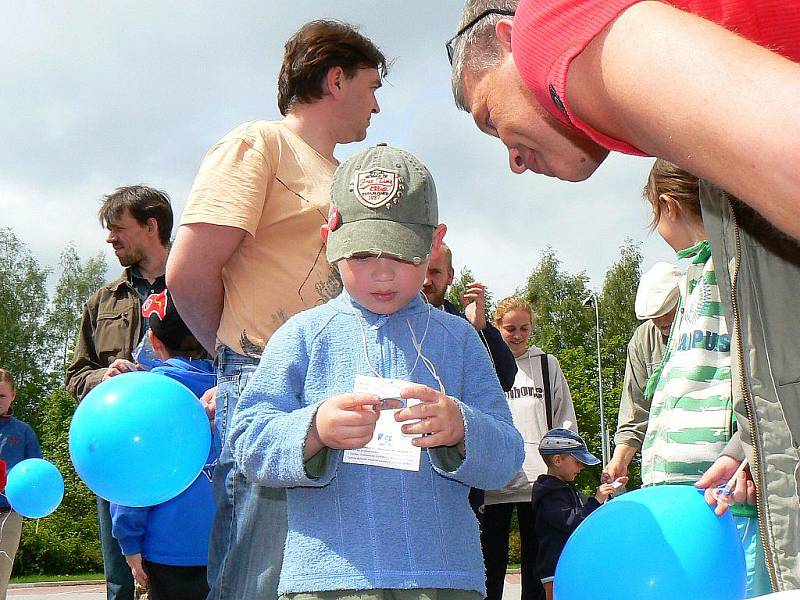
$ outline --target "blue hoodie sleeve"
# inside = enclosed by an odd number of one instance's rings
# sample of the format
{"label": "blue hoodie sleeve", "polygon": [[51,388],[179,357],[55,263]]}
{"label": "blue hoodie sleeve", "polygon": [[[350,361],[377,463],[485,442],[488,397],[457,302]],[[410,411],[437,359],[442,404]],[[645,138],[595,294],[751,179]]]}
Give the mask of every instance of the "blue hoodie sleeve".
{"label": "blue hoodie sleeve", "polygon": [[272,487],[309,486],[323,486],[331,481],[342,452],[329,449],[319,478],[309,478],[304,465],[303,454],[306,437],[319,404],[305,406],[302,401],[303,390],[309,358],[308,343],[298,325],[298,319],[290,319],[271,338],[256,370],[240,398],[229,428],[229,443],[237,466],[247,479],[257,484]]}
{"label": "blue hoodie sleeve", "polygon": [[430,452],[431,461],[436,471],[443,475],[457,480],[472,487],[483,489],[498,489],[507,483],[521,469],[524,457],[524,447],[522,437],[514,426],[508,404],[490,360],[476,332],[470,326],[464,337],[463,346],[464,366],[462,370],[461,397],[456,399],[462,414],[465,433],[465,458],[455,471],[448,471],[439,452]]}
{"label": "blue hoodie sleeve", "polygon": [[24,457],[25,459],[34,458],[42,458],[42,453],[39,441],[33,429],[25,422],[25,440]]}
{"label": "blue hoodie sleeve", "polygon": [[127,556],[141,553],[143,540],[146,532],[146,524],[150,507],[127,507],[111,503],[110,508],[112,527],[112,536],[119,542],[123,555]]}

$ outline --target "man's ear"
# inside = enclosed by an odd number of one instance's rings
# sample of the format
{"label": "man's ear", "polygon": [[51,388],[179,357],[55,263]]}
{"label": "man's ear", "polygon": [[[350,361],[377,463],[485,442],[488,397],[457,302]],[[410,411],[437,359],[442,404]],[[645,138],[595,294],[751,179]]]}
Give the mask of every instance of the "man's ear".
{"label": "man's ear", "polygon": [[512,53],[511,43],[513,26],[513,21],[509,19],[500,19],[495,26],[495,35],[501,47],[505,53]]}
{"label": "man's ear", "polygon": [[153,217],[149,217],[146,221],[145,226],[147,229],[148,233],[155,232],[158,236],[158,224],[157,220]]}
{"label": "man's ear", "polygon": [[446,224],[439,224],[435,229],[433,235],[431,247],[431,254],[438,252],[441,247],[444,237],[447,231],[447,227]]}
{"label": "man's ear", "polygon": [[320,227],[320,233],[322,240],[324,244],[327,244],[328,237],[330,232],[329,225],[326,223]]}
{"label": "man's ear", "polygon": [[342,89],[342,83],[346,76],[345,72],[340,66],[336,66],[329,69],[325,77],[325,88],[328,93],[335,98],[337,98],[341,95]]}

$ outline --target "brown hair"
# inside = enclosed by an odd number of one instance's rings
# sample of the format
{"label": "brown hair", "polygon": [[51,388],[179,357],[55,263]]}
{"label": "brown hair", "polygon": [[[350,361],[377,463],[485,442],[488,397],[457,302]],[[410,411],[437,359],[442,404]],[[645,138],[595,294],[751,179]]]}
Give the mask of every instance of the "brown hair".
{"label": "brown hair", "polygon": [[657,159],[652,168],[643,191],[643,197],[651,204],[653,211],[653,217],[650,224],[651,229],[655,230],[661,217],[661,211],[659,199],[662,194],[669,196],[675,200],[686,210],[700,220],[702,219],[699,197],[699,181],[697,177],[674,164],[662,159]]}
{"label": "brown hair", "polygon": [[157,222],[159,233],[159,238],[163,246],[168,246],[173,226],[173,214],[169,197],[165,192],[149,187],[141,185],[119,187],[113,192],[105,196],[98,212],[98,217],[102,226],[107,228],[114,221],[120,218],[126,208],[140,225],[145,226],[149,218],[154,218]]}
{"label": "brown hair", "polygon": [[8,383],[12,390],[12,392],[16,392],[17,390],[15,382],[13,377],[11,373],[6,369],[0,368],[0,383]]}
{"label": "brown hair", "polygon": [[494,322],[498,325],[502,323],[504,315],[512,311],[517,310],[529,313],[531,321],[531,325],[533,325],[534,319],[534,313],[531,306],[524,298],[515,295],[503,299],[499,301],[496,307],[494,317]]}
{"label": "brown hair", "polygon": [[285,43],[283,60],[278,79],[278,107],[282,115],[286,115],[296,103],[309,103],[324,97],[323,81],[329,70],[335,67],[341,67],[348,78],[354,77],[360,68],[376,68],[382,78],[386,76],[388,69],[385,57],[372,41],[359,33],[357,28],[346,23],[332,20],[315,20],[304,25]]}

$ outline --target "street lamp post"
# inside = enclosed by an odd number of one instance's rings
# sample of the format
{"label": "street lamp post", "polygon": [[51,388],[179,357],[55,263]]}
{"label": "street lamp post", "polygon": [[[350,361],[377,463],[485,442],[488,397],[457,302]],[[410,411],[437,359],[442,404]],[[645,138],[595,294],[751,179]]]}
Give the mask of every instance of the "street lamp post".
{"label": "street lamp post", "polygon": [[602,372],[600,337],[599,302],[594,291],[590,290],[588,295],[583,301],[582,305],[585,307],[593,306],[595,310],[596,328],[596,341],[597,359],[599,404],[600,424],[602,463],[604,467],[608,464],[610,451],[608,435],[605,421],[603,397]]}

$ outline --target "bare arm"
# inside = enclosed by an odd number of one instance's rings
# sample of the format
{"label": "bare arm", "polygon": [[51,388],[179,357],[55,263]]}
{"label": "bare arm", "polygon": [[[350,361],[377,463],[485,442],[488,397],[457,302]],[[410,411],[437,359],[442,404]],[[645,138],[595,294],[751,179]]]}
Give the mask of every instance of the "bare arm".
{"label": "bare arm", "polygon": [[179,312],[189,328],[209,353],[215,354],[216,337],[223,308],[223,292],[222,269],[247,234],[240,228],[202,223],[183,225],[179,229],[168,260],[166,273],[167,285]]}
{"label": "bare arm", "polygon": [[800,66],[705,20],[658,2],[642,2],[628,9],[598,37],[572,62],[567,87],[572,111],[591,126],[605,134],[627,142],[652,155],[672,161],[700,177],[706,178],[745,201],[783,231],[800,239],[800,121]]}

